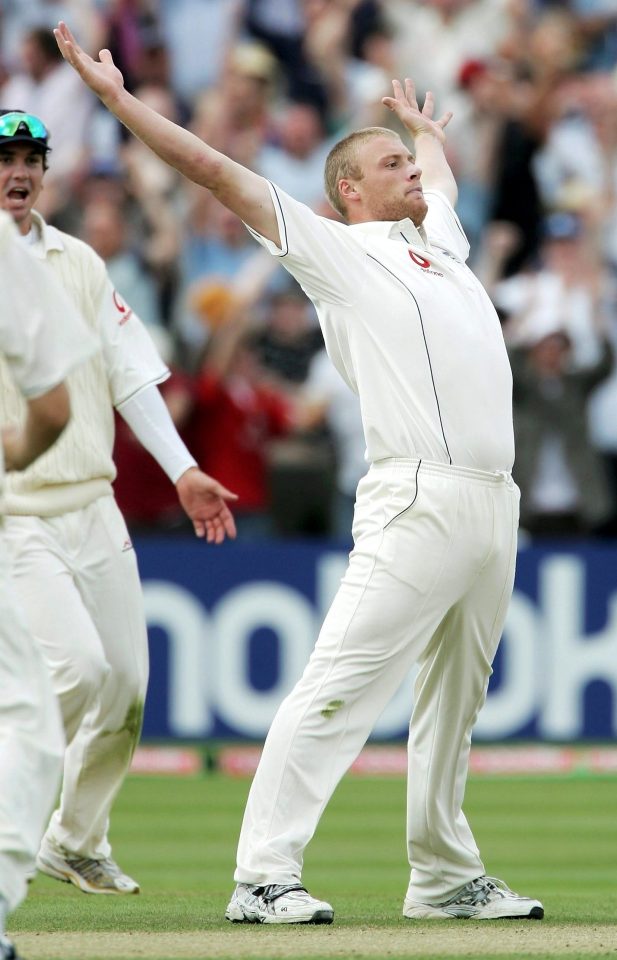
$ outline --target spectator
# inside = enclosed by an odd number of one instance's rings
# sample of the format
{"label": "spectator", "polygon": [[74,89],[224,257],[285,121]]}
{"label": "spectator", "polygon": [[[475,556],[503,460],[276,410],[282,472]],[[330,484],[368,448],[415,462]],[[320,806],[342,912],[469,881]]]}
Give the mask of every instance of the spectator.
{"label": "spectator", "polygon": [[[577,368],[596,364],[603,350],[596,331],[596,317],[612,309],[610,269],[617,267],[617,89],[615,82],[617,17],[613,0],[522,0],[344,0],[92,0],[5,0],[2,7],[4,61],[11,72],[4,89],[27,81],[37,88],[36,113],[42,113],[41,93],[60,66],[26,52],[38,82],[23,72],[21,44],[33,29],[47,31],[61,15],[76,25],[82,45],[94,52],[109,45],[138,96],[162,114],[191,127],[222,150],[278,182],[326,216],[320,167],[330,139],[348,125],[384,124],[380,96],[401,65],[441,99],[449,90],[455,116],[449,127],[448,152],[460,186],[457,211],[471,240],[474,268],[492,275],[507,337],[523,347],[531,328],[551,318],[565,327],[571,342],[571,362]],[[100,199],[122,209],[126,232],[120,264],[138,263],[138,274],[155,279],[157,315],[180,342],[179,362],[193,373],[209,336],[199,315],[229,295],[250,305],[251,325],[267,366],[278,366],[276,355],[290,353],[271,323],[270,297],[284,288],[279,267],[264,272],[260,253],[241,225],[134,139],[129,140],[107,110],[81,111],[82,84],[53,101],[63,105],[63,117],[52,119],[54,174],[65,154],[67,168],[43,195],[47,210],[65,230],[79,230],[83,211],[101,216]],[[300,483],[297,461],[322,458],[326,475],[333,462],[326,438],[338,436],[329,417],[313,430],[308,417],[304,430],[269,445],[269,484],[282,482],[285,469]],[[617,461],[617,391],[610,377],[590,400],[591,436],[609,462]],[[570,214],[581,228],[576,236],[550,237],[544,233],[546,211]],[[298,385],[279,379],[296,404]],[[3,106],[24,107],[12,97]],[[280,456],[281,475],[271,465]],[[272,369],[258,374],[272,381]]]}
{"label": "spectator", "polygon": [[238,34],[242,4],[239,0],[157,0],[162,33],[168,44],[172,87],[175,95],[190,109],[194,106],[201,92],[216,87],[220,82],[228,52]]}
{"label": "spectator", "polygon": [[587,401],[592,390],[611,374],[614,354],[608,340],[604,340],[602,355],[597,363],[582,370],[574,370],[570,364],[572,344],[569,335],[558,323],[548,321],[543,328],[537,327],[525,348],[511,349],[514,384],[514,419],[517,448],[514,476],[521,490],[521,527],[533,536],[579,536],[597,531],[613,512],[611,493],[601,456],[591,446],[587,425]]}
{"label": "spectator", "polygon": [[[613,364],[611,375],[598,386],[590,398],[589,407],[589,419],[590,439],[603,458],[610,482],[615,509],[602,532],[606,535],[617,539],[617,365]],[[610,288],[608,292],[606,307],[607,325],[607,334],[613,348],[613,352],[617,357],[617,278],[612,272]]]}
{"label": "spectator", "polygon": [[277,67],[276,60],[265,47],[255,42],[242,42],[234,45],[230,51],[218,87],[205,89],[196,100],[192,128],[195,133],[241,163],[252,165],[272,127],[271,109],[273,96],[276,89]]}
{"label": "spectator", "polygon": [[129,227],[121,205],[110,200],[99,200],[89,204],[84,211],[82,232],[83,238],[104,260],[114,288],[130,303],[140,318],[150,327],[160,326],[161,319],[158,307],[156,286],[140,258],[129,243]]}
{"label": "spectator", "polygon": [[430,0],[423,2],[416,0],[390,0],[383,8],[395,38],[396,66],[394,76],[407,76],[412,69],[417,88],[421,91],[432,90],[438,102],[452,102],[451,94],[455,94],[462,64],[469,59],[486,59],[495,55],[502,40],[507,36],[512,16],[508,0]]}
{"label": "spectator", "polygon": [[[378,64],[372,64],[355,56],[354,40],[363,43],[363,36],[359,26],[361,13],[374,12],[371,0],[355,0],[351,3],[330,3],[325,0],[304,0],[305,28],[302,44],[303,55],[319,82],[322,93],[322,101],[315,99],[314,104],[320,111],[330,133],[341,135],[343,129],[350,130],[357,125],[382,125],[387,114],[380,99],[388,93],[391,76],[386,76]],[[374,16],[372,28],[388,32],[387,26]]]}
{"label": "spectator", "polygon": [[312,411],[316,423],[325,422],[333,439],[336,453],[335,499],[332,508],[330,532],[336,537],[347,542],[351,540],[356,489],[361,478],[367,472],[368,466],[365,457],[365,442],[358,398],[347,386],[334,367],[325,351],[321,350],[312,360],[305,386],[307,407]]}
{"label": "spectator", "polygon": [[323,348],[323,337],[312,308],[298,285],[294,283],[272,296],[265,307],[266,325],[256,339],[256,343],[264,373],[281,389],[292,391],[306,381],[312,358]]}
{"label": "spectator", "polygon": [[[248,234],[239,218],[214,200],[192,213],[194,226],[185,233],[181,264],[183,287],[175,323],[177,335],[187,353],[196,354],[204,348],[208,334],[208,327],[204,325],[204,312],[208,315],[211,298],[219,299],[219,293],[226,301],[231,286],[242,301],[254,304],[265,289],[276,288],[282,273],[261,250]],[[205,224],[200,223],[202,209],[205,215]]]}
{"label": "spectator", "polygon": [[583,205],[599,228],[602,238],[602,245],[606,258],[617,268],[617,123],[617,87],[614,76],[608,73],[596,73],[589,75],[571,77],[560,88],[554,102],[554,118],[543,146],[537,157],[535,170],[543,201],[546,206],[574,207]]}
{"label": "spectator", "polygon": [[217,465],[220,476],[234,483],[238,499],[234,513],[239,538],[244,539],[268,535],[272,531],[268,477],[268,444],[271,439],[288,433],[293,426],[291,403],[281,394],[264,384],[253,337],[246,320],[230,297],[217,316],[218,327],[211,330],[205,356],[196,380],[196,402],[190,431],[194,453],[201,467]]}
{"label": "spectator", "polygon": [[[181,278],[179,259],[182,246],[182,222],[186,208],[182,178],[157,158],[138,141],[132,138],[122,148],[121,157],[127,189],[131,203],[132,220],[142,258],[157,286],[158,309],[166,326],[172,322],[180,290]],[[138,87],[136,94],[153,108],[172,120],[179,120],[179,107],[170,91],[160,84],[150,83]]]}
{"label": "spectator", "polygon": [[463,95],[448,142],[451,162],[456,172],[459,189],[457,211],[469,240],[475,260],[480,245],[482,233],[489,215],[495,187],[497,153],[508,117],[511,75],[509,67],[504,61],[491,59],[485,60],[471,59],[464,62],[458,75],[458,84]]}
{"label": "spectator", "polygon": [[92,53],[97,52],[104,44],[105,29],[100,10],[100,0],[21,0],[2,0],[0,6],[1,14],[0,49],[5,66],[11,74],[19,69],[19,49],[25,34],[33,28],[45,28],[49,34],[60,19],[73,23],[82,40],[84,49]]}
{"label": "spectator", "polygon": [[264,311],[265,325],[256,337],[256,345],[264,376],[271,385],[285,394],[294,406],[295,432],[270,444],[269,469],[274,530],[282,536],[316,536],[329,534],[332,528],[335,467],[336,454],[333,448],[334,435],[329,431],[323,409],[318,417],[314,406],[306,406],[302,385],[306,382],[313,357],[323,349],[323,337],[312,307],[296,283],[288,281],[283,289],[266,300]]}
{"label": "spectator", "polygon": [[115,61],[124,74],[127,89],[134,90],[140,83],[157,81],[166,83],[169,79],[169,65],[167,48],[163,40],[159,22],[157,0],[112,0],[105,5],[105,22],[107,34],[105,46],[111,51]]}
{"label": "spectator", "polygon": [[568,336],[570,343],[570,358],[575,367],[582,368],[595,364],[601,352],[598,333],[602,320],[608,292],[608,276],[598,263],[582,217],[566,212],[555,212],[545,219],[543,228],[544,236],[540,252],[540,265],[536,271],[524,271],[498,284],[492,294],[496,305],[506,316],[504,331],[507,341],[513,344],[525,342],[550,322],[558,323]]}
{"label": "spectator", "polygon": [[489,219],[508,222],[518,227],[521,243],[505,267],[507,275],[517,271],[536,254],[540,238],[539,228],[543,212],[536,171],[537,158],[550,129],[556,97],[566,79],[576,68],[580,58],[580,45],[573,18],[565,10],[551,11],[530,22],[525,30],[519,32],[508,50],[511,67],[511,79],[502,89],[503,102],[501,108],[505,119],[496,151],[493,198]]}
{"label": "spectator", "polygon": [[273,142],[265,142],[256,159],[255,167],[266,178],[282,184],[282,188],[314,208],[324,197],[323,176],[324,161],[333,142],[326,135],[319,110],[312,103],[287,103],[276,119]]}
{"label": "spectator", "polygon": [[586,45],[584,64],[586,69],[595,70],[604,70],[613,68],[617,62],[617,11],[613,0],[571,0],[571,8],[576,17],[578,29],[582,32]]}
{"label": "spectator", "polygon": [[319,72],[307,57],[304,45],[307,27],[307,11],[308,3],[304,0],[247,0],[245,20],[248,33],[263,44],[276,58],[281,71],[285,96],[290,100],[311,103],[322,115],[327,107],[327,95]]}
{"label": "spectator", "polygon": [[4,84],[1,91],[3,106],[7,109],[18,109],[38,115],[53,132],[54,161],[39,206],[44,216],[52,216],[70,199],[70,192],[76,180],[86,170],[88,129],[95,107],[95,100],[71,69],[63,60],[51,31],[45,28],[35,28],[28,31],[21,42],[21,69]]}

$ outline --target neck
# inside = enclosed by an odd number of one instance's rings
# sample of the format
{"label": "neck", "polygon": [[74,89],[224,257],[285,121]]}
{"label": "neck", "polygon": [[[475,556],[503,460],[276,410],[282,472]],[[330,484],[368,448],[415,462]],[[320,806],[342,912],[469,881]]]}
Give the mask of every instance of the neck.
{"label": "neck", "polygon": [[16,223],[17,228],[19,232],[22,236],[26,236],[30,231],[32,227],[32,217],[30,213],[25,219],[18,223]]}

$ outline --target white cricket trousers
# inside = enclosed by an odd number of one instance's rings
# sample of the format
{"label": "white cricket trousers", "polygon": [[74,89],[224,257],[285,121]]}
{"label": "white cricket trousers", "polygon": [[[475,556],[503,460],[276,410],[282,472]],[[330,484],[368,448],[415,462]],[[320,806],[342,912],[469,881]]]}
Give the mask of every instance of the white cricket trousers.
{"label": "white cricket trousers", "polygon": [[38,645],[27,631],[25,621],[15,602],[9,583],[9,565],[4,543],[0,542],[0,784],[0,894],[6,901],[11,912],[24,898],[27,887],[27,878],[32,869],[46,822],[54,802],[61,775],[64,740],[60,713],[47,668]]}
{"label": "white cricket trousers", "polygon": [[82,509],[53,518],[7,516],[6,531],[12,562],[12,583],[31,631],[41,645],[60,703],[67,743],[61,799],[48,828],[47,837],[69,850],[86,857],[103,858],[111,854],[107,834],[110,810],[127,772],[140,735],[148,672],[148,645],[142,594],[135,555],[124,520],[112,496],[104,496]]}
{"label": "white cricket trousers", "polygon": [[513,585],[520,492],[507,473],[491,473],[421,461],[395,459],[376,462],[359,484],[353,528],[354,545],[349,564],[303,676],[281,706],[270,729],[248,799],[239,844],[235,881],[262,885],[297,881],[301,875],[304,851],[338,782],[360,751],[380,715],[414,662],[419,666],[409,741],[407,838],[411,875],[408,897],[427,903],[436,903],[485,871],[462,808],[472,728],[482,705]]}

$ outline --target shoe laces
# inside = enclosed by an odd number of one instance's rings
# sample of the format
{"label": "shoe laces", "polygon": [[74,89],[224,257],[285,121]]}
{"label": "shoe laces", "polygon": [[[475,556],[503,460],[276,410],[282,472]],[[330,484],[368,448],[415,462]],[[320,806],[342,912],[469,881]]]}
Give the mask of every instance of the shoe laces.
{"label": "shoe laces", "polygon": [[116,863],[109,858],[99,860],[92,858],[80,857],[78,858],[66,858],[69,865],[86,880],[91,882],[96,881],[107,881],[119,878],[124,876]]}
{"label": "shoe laces", "polygon": [[505,897],[514,894],[501,879],[485,876],[473,880],[455,894],[447,901],[442,906],[447,906],[454,903],[462,903],[476,906],[485,904],[492,900]]}

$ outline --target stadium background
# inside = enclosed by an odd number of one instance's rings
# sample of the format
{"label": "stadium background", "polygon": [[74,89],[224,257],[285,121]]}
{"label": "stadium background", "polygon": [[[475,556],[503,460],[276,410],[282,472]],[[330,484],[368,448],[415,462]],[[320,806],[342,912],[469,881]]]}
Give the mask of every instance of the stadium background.
{"label": "stadium background", "polygon": [[[117,493],[134,536],[144,582],[153,667],[142,743],[168,752],[141,753],[118,803],[112,838],[119,858],[143,882],[143,897],[101,904],[39,878],[14,923],[31,957],[454,955],[605,956],[617,952],[614,891],[617,700],[617,522],[617,375],[614,369],[584,405],[569,470],[538,500],[542,509],[525,518],[514,597],[488,698],[476,732],[477,755],[499,743],[510,748],[474,768],[467,805],[491,871],[546,900],[545,933],[507,928],[487,942],[468,932],[411,939],[398,917],[405,874],[400,753],[370,764],[372,775],[346,778],[310,850],[306,879],[336,905],[344,940],[233,937],[221,928],[247,780],[217,770],[222,758],[247,774],[256,756],[224,751],[262,741],[274,710],[303,667],[349,551],[350,495],[363,461],[356,414],[325,373],[314,316],[277,272],[267,268],[241,226],[131,141],[58,60],[49,28],[62,16],[90,52],[109,45],[134,92],[238,159],[260,170],[326,215],[320,173],[328,143],[353,125],[390,122],[379,104],[392,76],[413,75],[420,91],[433,89],[440,110],[454,109],[448,152],[461,189],[458,211],[472,242],[471,262],[496,300],[513,357],[530,354],[542,337],[566,331],[576,368],[592,367],[605,340],[617,344],[617,6],[613,0],[30,0],[1,0],[0,79],[3,106],[34,111],[50,126],[53,150],[41,210],[50,221],[87,239],[105,260],[118,289],[148,325],[175,371],[165,393],[173,415],[204,467],[241,493],[238,542],[214,550],[194,541],[175,508],[173,492],[119,424]],[[375,743],[402,747],[412,698],[409,677],[375,730]],[[234,407],[230,378],[251,389],[250,409]],[[520,471],[527,463],[525,423],[519,423]]]}

